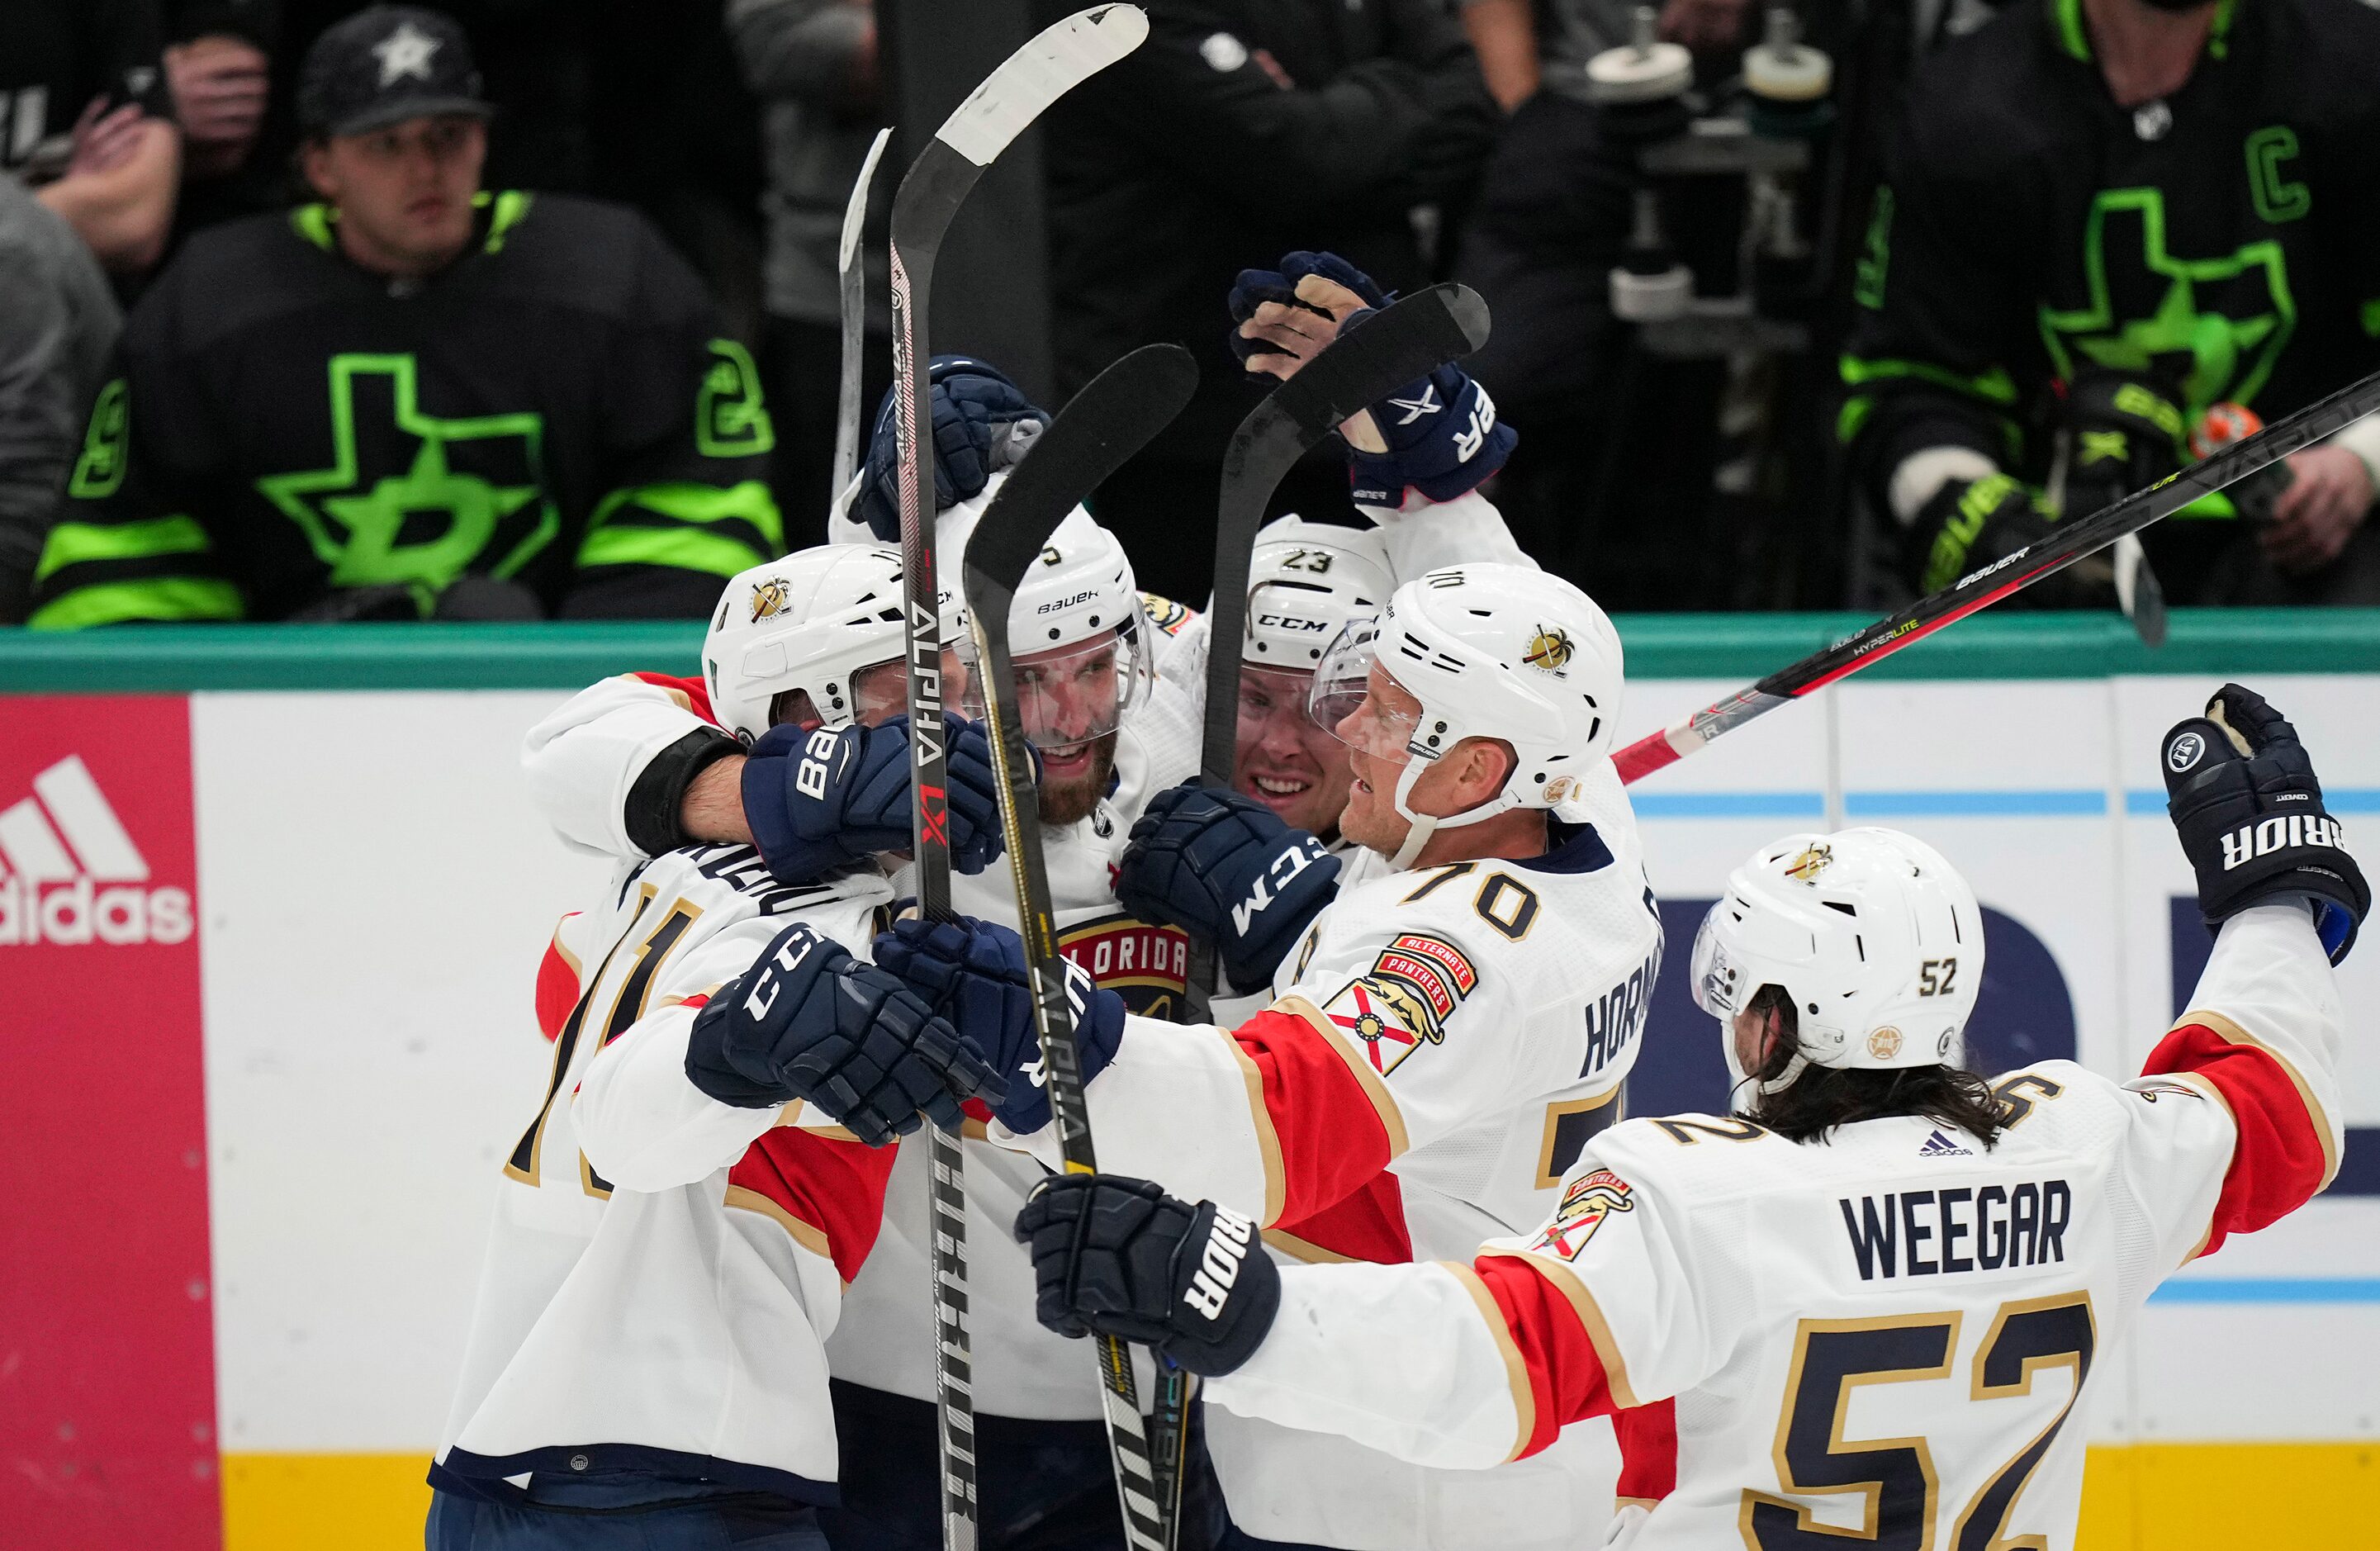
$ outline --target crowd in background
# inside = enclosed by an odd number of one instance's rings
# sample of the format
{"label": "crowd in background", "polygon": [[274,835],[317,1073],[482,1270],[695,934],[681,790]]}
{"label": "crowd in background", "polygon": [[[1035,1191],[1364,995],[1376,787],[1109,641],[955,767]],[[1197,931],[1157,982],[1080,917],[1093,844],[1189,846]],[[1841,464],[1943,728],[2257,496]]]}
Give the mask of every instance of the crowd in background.
{"label": "crowd in background", "polygon": [[[1171,338],[1200,357],[1198,396],[1099,500],[1153,588],[1198,598],[1223,442],[1260,394],[1228,346],[1232,277],[1296,248],[1336,252],[1393,291],[1460,278],[1490,302],[1496,334],[1470,365],[1522,440],[1488,489],[1529,550],[1617,610],[1869,606],[1932,588],[2380,363],[2380,16],[2352,0],[1810,0],[1790,26],[1832,55],[1831,84],[1792,114],[1745,85],[1779,76],[1776,22],[1748,0],[1145,0],[1148,44],[1058,104],[1038,138],[1051,381],[1027,385],[1060,401],[1126,349]],[[334,0],[17,0],[0,12],[0,621],[61,628],[142,620],[507,618],[700,614],[725,575],[825,534],[838,361],[837,231],[861,159],[901,93],[868,0],[460,0],[436,13]],[[2149,553],[2174,603],[2380,602],[2380,546],[2366,527],[2380,451],[2349,437],[2156,534]],[[1278,506],[1354,523],[1341,464],[1321,455],[1292,474]],[[890,380],[880,199],[868,248],[869,411]],[[1615,312],[1613,272],[1692,277],[1659,325]],[[1732,136],[1792,151],[1734,160],[1682,172],[1673,150]],[[1626,47],[1623,88],[1682,59],[1691,94],[1617,91],[1597,56]],[[2079,571],[2047,603],[2113,608],[2106,568]],[[900,43],[932,48],[931,6],[909,4]],[[1016,29],[1056,19],[1071,0],[1034,0]]]}

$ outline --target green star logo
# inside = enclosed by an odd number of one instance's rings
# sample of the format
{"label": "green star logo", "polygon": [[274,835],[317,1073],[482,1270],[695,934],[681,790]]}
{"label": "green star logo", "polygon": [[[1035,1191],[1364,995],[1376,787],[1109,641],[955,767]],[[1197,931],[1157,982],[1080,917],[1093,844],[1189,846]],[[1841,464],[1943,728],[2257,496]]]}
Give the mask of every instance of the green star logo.
{"label": "green star logo", "polygon": [[300,528],[336,588],[415,583],[435,591],[475,565],[501,538],[512,541],[487,574],[508,577],[552,540],[561,526],[542,477],[542,418],[532,411],[448,419],[422,413],[417,402],[417,365],[412,355],[341,354],[328,363],[334,455],[332,467],[260,478],[258,491]]}
{"label": "green star logo", "polygon": [[[2134,371],[2157,371],[2180,382],[2192,418],[2220,399],[2250,404],[2265,382],[2298,320],[2281,246],[2271,238],[2246,244],[2228,257],[2196,260],[2175,258],[2167,248],[2165,202],[2160,189],[2143,188],[2103,190],[2095,197],[2085,225],[2083,261],[2088,304],[2072,311],[2041,308],[2040,333],[2058,376],[2071,380],[2080,356],[2085,363]],[[2111,273],[2108,256],[2111,248],[2123,256],[2138,250],[2138,264],[2121,260]],[[2137,241],[2122,241],[2121,232],[2135,227]]]}

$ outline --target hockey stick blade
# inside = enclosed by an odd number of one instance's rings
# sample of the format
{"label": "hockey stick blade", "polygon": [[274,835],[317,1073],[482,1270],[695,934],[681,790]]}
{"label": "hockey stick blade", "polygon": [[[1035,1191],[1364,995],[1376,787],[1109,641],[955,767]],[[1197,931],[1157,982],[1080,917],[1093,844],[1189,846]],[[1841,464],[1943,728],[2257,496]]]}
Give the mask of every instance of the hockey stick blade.
{"label": "hockey stick blade", "polygon": [[[1185,406],[1197,381],[1194,359],[1176,345],[1144,346],[1111,365],[1071,400],[994,496],[969,541],[962,569],[984,701],[990,721],[1003,835],[1015,890],[1050,1098],[1067,1171],[1090,1173],[1096,1166],[1074,1023],[1042,850],[1035,768],[1015,699],[1009,638],[1009,612],[1023,578],[1064,518],[1125,460],[1154,438]],[[1172,1532],[1160,1490],[1156,1462],[1143,1424],[1129,1353],[1121,1340],[1103,1337],[1096,1340],[1102,1382],[1103,1413],[1128,1544],[1136,1551],[1164,1551]]]}
{"label": "hockey stick blade", "polygon": [[860,251],[867,211],[877,168],[892,132],[889,127],[879,130],[864,159],[844,211],[838,252],[841,350],[835,439],[831,471],[830,504],[840,502],[856,469],[866,323],[865,267]]}
{"label": "hockey stick blade", "polygon": [[2050,535],[1833,644],[1769,674],[1750,687],[1620,750],[1613,760],[1623,782],[1633,782],[1791,700],[1808,696],[2180,510],[2206,494],[2240,481],[2380,409],[2380,372],[2375,372],[2082,519],[2057,525]]}
{"label": "hockey stick blade", "polygon": [[1252,410],[1237,429],[1225,453],[1220,492],[1200,777],[1209,786],[1230,785],[1235,751],[1239,644],[1245,632],[1251,550],[1269,502],[1293,466],[1348,418],[1415,380],[1483,346],[1489,334],[1489,309],[1474,290],[1447,283],[1398,300],[1338,338]]}

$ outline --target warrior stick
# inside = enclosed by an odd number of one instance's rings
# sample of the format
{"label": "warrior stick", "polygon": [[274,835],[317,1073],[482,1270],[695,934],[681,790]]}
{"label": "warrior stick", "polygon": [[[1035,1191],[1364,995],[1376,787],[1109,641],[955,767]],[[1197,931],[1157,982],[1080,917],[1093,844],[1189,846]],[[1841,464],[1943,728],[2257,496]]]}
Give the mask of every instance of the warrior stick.
{"label": "warrior stick", "polygon": [[1806,697],[2012,593],[2023,588],[2216,491],[2247,478],[2380,408],[2380,373],[2374,373],[2085,518],[2056,525],[2051,534],[1821,650],[1770,674],[1743,690],[1620,751],[1613,759],[1623,782],[1633,782],[1792,699]]}
{"label": "warrior stick", "polygon": [[[1042,1060],[1066,1171],[1088,1174],[1096,1165],[1074,1023],[1042,849],[1036,772],[1015,697],[1009,637],[1010,611],[1022,579],[1063,518],[1124,461],[1156,436],[1187,402],[1197,379],[1192,357],[1176,345],[1154,345],[1138,349],[1109,367],[1067,405],[995,494],[968,542],[964,564],[965,592],[1000,787],[1000,810],[1035,1001]],[[1117,1338],[1098,1337],[1103,1413],[1128,1542],[1134,1551],[1163,1551],[1168,1533],[1128,1351]]]}
{"label": "warrior stick", "polygon": [[841,340],[841,357],[835,438],[829,505],[840,501],[856,472],[859,431],[866,321],[865,268],[860,250],[867,210],[877,167],[892,131],[889,127],[879,130],[867,153],[845,208],[838,252]]}
{"label": "warrior stick", "polygon": [[[1248,608],[1247,587],[1253,542],[1273,492],[1297,461],[1350,417],[1447,363],[1477,350],[1489,336],[1489,315],[1485,302],[1467,286],[1439,285],[1393,303],[1337,338],[1275,390],[1243,420],[1229,444],[1222,467],[1209,624],[1200,778],[1209,787],[1230,787],[1235,762],[1240,650]],[[1203,1022],[1214,978],[1213,946],[1194,943],[1185,998],[1190,1022]]]}
{"label": "warrior stick", "polygon": [[[904,554],[915,863],[919,907],[929,919],[951,917],[946,756],[941,672],[941,634],[935,547],[935,485],[928,372],[927,307],[937,253],[958,210],[986,168],[1055,98],[1137,47],[1148,32],[1147,18],[1131,5],[1112,5],[1077,13],[1043,30],[998,67],[948,117],[903,178],[892,212],[889,251],[899,458],[898,500]],[[945,1551],[975,1551],[978,1523],[975,1436],[965,1251],[964,1152],[959,1139],[929,1126],[931,1273],[935,1280],[937,1432]]]}

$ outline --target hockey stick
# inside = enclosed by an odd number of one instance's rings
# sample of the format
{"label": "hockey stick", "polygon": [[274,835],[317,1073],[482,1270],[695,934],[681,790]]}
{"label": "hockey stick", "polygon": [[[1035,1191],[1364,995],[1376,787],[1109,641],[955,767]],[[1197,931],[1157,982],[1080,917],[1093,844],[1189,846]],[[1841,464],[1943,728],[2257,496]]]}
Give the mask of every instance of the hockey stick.
{"label": "hockey stick", "polygon": [[[916,878],[920,910],[929,919],[950,918],[950,874],[932,438],[929,396],[927,307],[939,248],[964,200],[989,164],[1057,97],[1137,47],[1148,34],[1147,18],[1133,6],[1114,5],[1077,13],[1043,30],[1003,62],[949,116],[901,181],[891,218],[889,254],[899,457],[898,503],[903,541]],[[964,1153],[960,1139],[928,1126],[931,1225],[929,1253],[936,1312],[937,1436],[945,1551],[975,1551],[978,1525],[975,1437],[965,1251]]]}
{"label": "hockey stick", "polygon": [[[1162,429],[1187,402],[1197,380],[1194,359],[1177,345],[1153,344],[1122,357],[1077,394],[994,496],[968,542],[964,566],[965,592],[1000,787],[1000,811],[1035,998],[1039,1045],[1066,1171],[1090,1173],[1096,1166],[1074,1024],[1042,850],[1036,771],[1014,694],[1009,636],[1010,609],[1024,576],[1066,515]],[[1104,1420],[1128,1544],[1136,1551],[1162,1551],[1169,1536],[1128,1351],[1121,1339],[1097,1337]]]}
{"label": "hockey stick", "polygon": [[844,212],[838,253],[841,340],[841,357],[835,439],[831,473],[830,507],[840,499],[856,473],[861,410],[862,368],[866,321],[865,269],[860,251],[867,210],[878,164],[892,132],[889,127],[880,129],[867,152]]}
{"label": "hockey stick", "polygon": [[[1252,543],[1274,491],[1294,464],[1348,418],[1438,368],[1480,348],[1489,335],[1489,315],[1485,302],[1468,287],[1447,283],[1398,300],[1332,342],[1274,391],[1241,422],[1226,450],[1220,494],[1206,680],[1200,779],[1208,786],[1229,787],[1235,764],[1240,643],[1245,629]],[[1190,1022],[1204,1022],[1214,979],[1213,946],[1194,944],[1185,999]]]}
{"label": "hockey stick", "polygon": [[2082,519],[2057,525],[2048,538],[2030,545],[1888,616],[1618,752],[1613,760],[1623,782],[1633,782],[1792,699],[1806,697],[2089,555],[2216,491],[2249,477],[2380,408],[2380,373],[2374,373]]}

